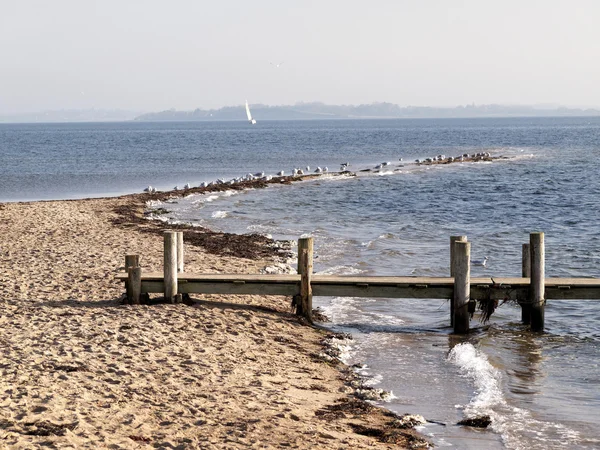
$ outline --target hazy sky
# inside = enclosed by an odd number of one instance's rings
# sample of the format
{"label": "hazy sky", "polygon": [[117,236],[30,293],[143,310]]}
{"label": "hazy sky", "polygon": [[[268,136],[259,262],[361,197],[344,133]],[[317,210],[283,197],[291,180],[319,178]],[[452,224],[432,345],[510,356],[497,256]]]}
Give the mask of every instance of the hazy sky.
{"label": "hazy sky", "polygon": [[448,106],[471,103],[530,104],[544,103],[600,107],[600,0],[301,0],[117,0],[0,0],[0,113],[30,112],[47,109],[114,108],[148,111],[168,109],[215,108],[243,103],[288,104],[317,101],[333,104],[356,104],[387,101],[401,105]]}

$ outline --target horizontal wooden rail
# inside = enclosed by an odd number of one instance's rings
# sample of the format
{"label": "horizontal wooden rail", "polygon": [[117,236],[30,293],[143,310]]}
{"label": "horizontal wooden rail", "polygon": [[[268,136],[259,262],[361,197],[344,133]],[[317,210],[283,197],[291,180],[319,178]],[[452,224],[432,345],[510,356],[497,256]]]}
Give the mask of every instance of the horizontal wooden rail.
{"label": "horizontal wooden rail", "polygon": [[[522,245],[522,277],[471,277],[471,245],[466,236],[450,236],[450,277],[345,276],[313,274],[313,237],[307,237],[298,239],[298,258],[297,275],[262,274],[258,275],[236,274],[193,274],[184,272],[182,232],[165,230],[164,272],[160,273],[141,273],[138,255],[126,255],[125,262],[126,273],[118,274],[116,279],[124,282],[126,287],[126,303],[137,304],[142,294],[146,300],[149,293],[163,293],[166,300],[173,302],[181,302],[184,294],[212,294],[269,295],[292,296],[296,313],[312,323],[312,296],[386,298],[449,299],[451,323],[455,333],[468,333],[472,300],[509,300],[518,302],[522,310],[522,323],[530,325],[530,331],[539,332],[544,330],[544,311],[546,300],[600,300],[600,278],[545,278],[545,257],[544,232],[530,233],[530,243]],[[480,265],[486,266],[486,256]]]}
{"label": "horizontal wooden rail", "polygon": [[[454,277],[420,277],[350,276],[313,275],[311,282],[314,296],[329,296],[394,298],[451,299],[453,294]],[[177,273],[179,293],[213,294],[276,295],[291,296],[300,294],[300,275],[259,274],[255,275],[237,274],[203,274]],[[514,277],[479,277],[470,279],[471,299],[482,299],[487,298],[526,301],[530,287],[530,279]],[[587,299],[600,299],[600,278],[545,278],[545,298],[554,300]],[[141,278],[142,293],[164,293],[164,275],[160,273],[144,273]],[[128,273],[121,273],[116,276],[118,281],[127,282]]]}

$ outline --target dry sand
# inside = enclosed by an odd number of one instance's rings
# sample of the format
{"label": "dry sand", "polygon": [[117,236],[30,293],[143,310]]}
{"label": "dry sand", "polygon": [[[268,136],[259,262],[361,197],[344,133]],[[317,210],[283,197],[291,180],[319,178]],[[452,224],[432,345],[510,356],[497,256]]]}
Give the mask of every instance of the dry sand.
{"label": "dry sand", "polygon": [[[414,432],[394,425],[396,417],[355,398],[349,384],[352,372],[337,362],[327,362],[322,356],[325,332],[305,325],[289,311],[290,298],[261,296],[193,297],[195,305],[127,306],[119,300],[125,288],[114,280],[127,254],[140,254],[144,271],[162,271],[162,237],[151,226],[143,233],[143,221],[133,220],[144,212],[141,195],[121,198],[0,204],[0,448],[124,448],[222,448],[379,449],[419,444]],[[235,245],[218,254],[208,233],[203,240],[207,248],[186,245],[186,272],[255,273],[273,261],[234,257]],[[213,241],[226,248],[215,234]],[[242,249],[245,245],[243,239],[235,244]]]}

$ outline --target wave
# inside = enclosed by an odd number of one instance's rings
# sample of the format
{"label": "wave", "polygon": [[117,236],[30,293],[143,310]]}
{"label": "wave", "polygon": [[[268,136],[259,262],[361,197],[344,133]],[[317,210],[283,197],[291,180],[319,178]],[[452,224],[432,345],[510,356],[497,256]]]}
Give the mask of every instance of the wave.
{"label": "wave", "polygon": [[469,418],[487,415],[492,419],[491,428],[500,435],[507,448],[516,450],[537,449],[541,450],[571,448],[581,444],[580,434],[564,425],[535,419],[530,412],[525,409],[509,405],[502,393],[502,373],[491,364],[484,353],[478,350],[471,343],[462,343],[455,346],[448,355],[448,361],[458,366],[462,375],[468,378],[473,382],[475,389],[475,394],[467,405],[457,405],[457,407],[463,409],[465,416]]}
{"label": "wave", "polygon": [[228,216],[228,212],[226,211],[216,211],[211,214],[212,219],[213,218],[225,218]]}

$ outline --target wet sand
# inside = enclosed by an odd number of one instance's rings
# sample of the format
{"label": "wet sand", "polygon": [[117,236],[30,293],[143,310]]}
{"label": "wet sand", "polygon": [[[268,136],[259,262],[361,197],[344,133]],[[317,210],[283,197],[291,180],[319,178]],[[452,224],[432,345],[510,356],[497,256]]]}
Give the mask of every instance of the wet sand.
{"label": "wet sand", "polygon": [[[290,312],[290,298],[267,296],[193,296],[193,305],[171,304],[132,306],[121,304],[124,287],[113,278],[123,267],[125,254],[140,254],[143,271],[162,271],[162,224],[144,220],[145,200],[167,194],[152,194],[103,199],[0,204],[0,448],[186,448],[219,449],[225,448],[374,449],[408,447],[420,444],[413,430],[401,427],[396,416],[356,398],[352,370],[325,356],[327,332],[306,325]],[[185,231],[185,271],[201,273],[256,273],[289,255],[263,237],[229,235],[198,229]]]}

